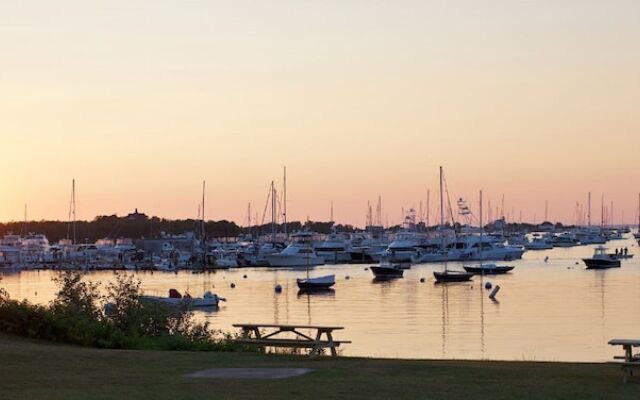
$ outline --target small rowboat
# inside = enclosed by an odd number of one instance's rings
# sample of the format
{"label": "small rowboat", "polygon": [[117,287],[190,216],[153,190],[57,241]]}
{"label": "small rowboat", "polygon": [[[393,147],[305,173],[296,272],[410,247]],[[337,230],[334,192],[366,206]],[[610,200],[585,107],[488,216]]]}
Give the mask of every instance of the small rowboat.
{"label": "small rowboat", "polygon": [[155,296],[149,296],[147,295],[141,296],[141,299],[163,303],[171,305],[178,305],[185,304],[192,307],[218,307],[219,301],[226,301],[226,300],[207,290],[201,298],[192,297],[186,293],[183,297],[176,289],[170,289],[169,293],[169,297]]}

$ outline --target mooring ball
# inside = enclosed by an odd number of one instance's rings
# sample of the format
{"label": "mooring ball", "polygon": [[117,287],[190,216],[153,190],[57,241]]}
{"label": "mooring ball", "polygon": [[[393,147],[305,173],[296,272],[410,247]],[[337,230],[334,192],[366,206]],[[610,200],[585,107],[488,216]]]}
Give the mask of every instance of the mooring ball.
{"label": "mooring ball", "polygon": [[235,288],[236,287],[235,283],[231,283],[230,286],[231,288]]}
{"label": "mooring ball", "polygon": [[425,278],[420,278],[420,282],[423,283],[425,282]]}
{"label": "mooring ball", "polygon": [[282,286],[279,284],[278,283],[275,287],[275,292],[277,293],[281,293],[282,291]]}
{"label": "mooring ball", "polygon": [[486,282],[485,284],[485,288],[487,289],[491,289],[492,287],[492,286],[491,282]]}

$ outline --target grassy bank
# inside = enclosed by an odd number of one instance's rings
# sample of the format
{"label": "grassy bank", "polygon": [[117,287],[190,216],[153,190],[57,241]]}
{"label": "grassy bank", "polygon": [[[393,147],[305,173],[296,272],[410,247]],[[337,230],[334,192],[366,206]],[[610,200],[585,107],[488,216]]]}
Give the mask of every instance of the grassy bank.
{"label": "grassy bank", "polygon": [[[637,399],[640,395],[640,379],[623,386],[619,368],[604,364],[537,363],[527,362],[415,361],[350,358],[312,360],[291,356],[267,356],[259,354],[115,350],[105,350],[53,344],[0,335],[0,399],[119,399],[124,398],[183,399],[293,399],[297,398],[318,399],[350,398],[354,399],[397,398],[442,399],[508,399],[521,398],[544,399]],[[310,373],[300,377],[277,380],[233,380],[184,378],[184,374],[215,367],[306,367],[314,370]]]}

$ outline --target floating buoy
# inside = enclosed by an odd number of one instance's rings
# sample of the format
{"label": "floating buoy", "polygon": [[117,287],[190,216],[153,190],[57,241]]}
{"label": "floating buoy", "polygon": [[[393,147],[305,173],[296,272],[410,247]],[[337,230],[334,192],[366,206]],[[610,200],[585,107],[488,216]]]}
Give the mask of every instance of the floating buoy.
{"label": "floating buoy", "polygon": [[486,282],[485,285],[485,289],[491,289],[492,287],[492,286],[491,282]]}
{"label": "floating buoy", "polygon": [[278,283],[275,287],[275,292],[277,293],[281,293],[282,291],[282,286],[279,284]]}
{"label": "floating buoy", "polygon": [[496,285],[494,289],[492,291],[489,296],[490,299],[495,300],[495,296],[496,296],[500,289],[500,286],[498,285]]}
{"label": "floating buoy", "polygon": [[230,286],[231,288],[235,288],[236,287],[235,283],[231,283]]}
{"label": "floating buoy", "polygon": [[420,278],[420,282],[423,283],[425,282],[425,278]]}

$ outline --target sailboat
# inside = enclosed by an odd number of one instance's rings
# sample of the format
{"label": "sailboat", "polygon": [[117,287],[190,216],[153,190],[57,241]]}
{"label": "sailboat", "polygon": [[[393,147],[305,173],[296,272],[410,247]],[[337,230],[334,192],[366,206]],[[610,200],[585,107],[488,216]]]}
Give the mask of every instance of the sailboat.
{"label": "sailboat", "polygon": [[514,266],[499,266],[495,264],[482,264],[482,251],[483,247],[482,243],[483,231],[482,206],[482,191],[480,191],[480,210],[479,214],[480,226],[480,261],[479,265],[471,266],[463,266],[466,272],[477,274],[488,275],[503,274],[509,272],[515,268]]}
{"label": "sailboat", "polygon": [[[463,271],[456,271],[448,270],[447,265],[446,258],[445,260],[444,267],[444,271],[440,272],[435,270],[433,273],[437,283],[454,282],[462,282],[471,280],[474,274],[469,272]],[[444,228],[444,214],[443,191],[443,169],[441,165],[439,170],[440,174],[440,226]],[[442,236],[442,246],[444,250],[444,236]]]}

